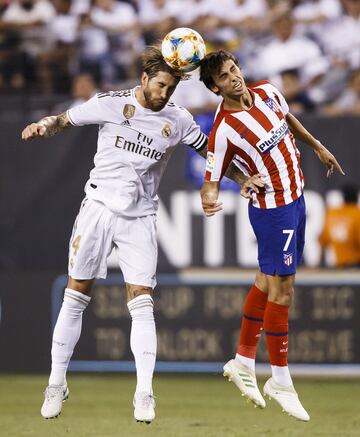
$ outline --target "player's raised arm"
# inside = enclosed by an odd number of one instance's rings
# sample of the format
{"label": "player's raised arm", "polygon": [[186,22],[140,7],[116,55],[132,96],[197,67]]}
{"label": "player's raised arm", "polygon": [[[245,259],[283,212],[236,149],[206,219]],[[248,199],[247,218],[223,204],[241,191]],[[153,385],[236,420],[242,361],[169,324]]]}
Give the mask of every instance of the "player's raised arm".
{"label": "player's raised arm", "polygon": [[36,137],[47,137],[52,136],[62,131],[66,128],[72,125],[70,122],[66,112],[56,116],[49,116],[45,117],[37,122],[38,123],[33,123],[25,127],[25,128],[22,132],[22,139],[27,140],[32,139]]}
{"label": "player's raised arm", "polygon": [[286,116],[286,120],[289,127],[295,138],[305,143],[311,147],[314,151],[320,160],[327,168],[327,177],[330,177],[333,173],[335,168],[340,174],[345,175],[345,174],[337,160],[333,154],[303,126],[297,118],[289,112]]}

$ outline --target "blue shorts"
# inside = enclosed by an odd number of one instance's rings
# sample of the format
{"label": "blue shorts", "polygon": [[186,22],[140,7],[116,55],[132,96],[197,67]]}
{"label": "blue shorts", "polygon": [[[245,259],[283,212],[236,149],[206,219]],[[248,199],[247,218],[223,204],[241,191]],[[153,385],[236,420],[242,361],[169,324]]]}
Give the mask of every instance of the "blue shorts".
{"label": "blue shorts", "polygon": [[257,239],[258,247],[258,260],[261,272],[270,275],[289,275],[296,274],[296,266],[302,262],[302,258],[305,240],[306,209],[305,206],[304,196],[302,196],[290,204],[280,207],[268,209],[256,208],[249,203],[249,218]]}

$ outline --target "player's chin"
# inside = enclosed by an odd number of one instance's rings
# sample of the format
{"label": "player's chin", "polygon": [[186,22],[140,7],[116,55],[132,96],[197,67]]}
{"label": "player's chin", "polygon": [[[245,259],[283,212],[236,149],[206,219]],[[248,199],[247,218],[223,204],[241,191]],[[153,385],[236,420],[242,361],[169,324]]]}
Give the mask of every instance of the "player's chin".
{"label": "player's chin", "polygon": [[152,110],[157,112],[162,110],[165,106],[167,102],[159,101],[153,101],[151,105],[151,108]]}

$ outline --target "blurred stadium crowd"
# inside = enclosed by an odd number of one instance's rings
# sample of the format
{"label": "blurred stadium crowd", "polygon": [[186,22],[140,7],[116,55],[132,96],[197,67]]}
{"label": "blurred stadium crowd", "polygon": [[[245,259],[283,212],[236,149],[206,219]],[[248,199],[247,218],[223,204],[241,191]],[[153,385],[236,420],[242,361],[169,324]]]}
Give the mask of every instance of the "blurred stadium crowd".
{"label": "blurred stadium crowd", "polygon": [[[145,45],[157,43],[167,32],[176,27],[192,27],[199,31],[206,40],[208,51],[225,47],[239,57],[245,76],[251,81],[269,79],[283,91],[294,113],[314,111],[329,115],[360,115],[360,0],[136,0],[0,0],[0,92],[2,96],[48,96],[72,94],[72,104],[87,99],[97,90],[109,90],[137,83],[140,70],[139,57]],[[199,99],[196,105],[186,102],[189,109],[204,110],[215,104],[215,100]],[[193,98],[194,94],[187,87],[187,94]]]}

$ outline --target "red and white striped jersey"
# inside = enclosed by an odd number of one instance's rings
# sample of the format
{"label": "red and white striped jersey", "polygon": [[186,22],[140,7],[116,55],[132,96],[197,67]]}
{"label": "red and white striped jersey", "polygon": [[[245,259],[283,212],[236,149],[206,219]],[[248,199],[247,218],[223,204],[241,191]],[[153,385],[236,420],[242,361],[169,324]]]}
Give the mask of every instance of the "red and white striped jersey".
{"label": "red and white striped jersey", "polygon": [[264,176],[265,186],[258,194],[252,193],[252,206],[263,208],[272,208],[282,206],[290,203],[301,196],[304,184],[303,176],[300,166],[300,154],[295,144],[294,138],[288,127],[285,117],[289,110],[287,103],[281,93],[266,80],[248,87],[253,99],[253,104],[249,110],[232,111],[223,109],[223,102],[219,107],[209,139],[205,181],[220,181],[232,160],[248,177],[260,172]]}

